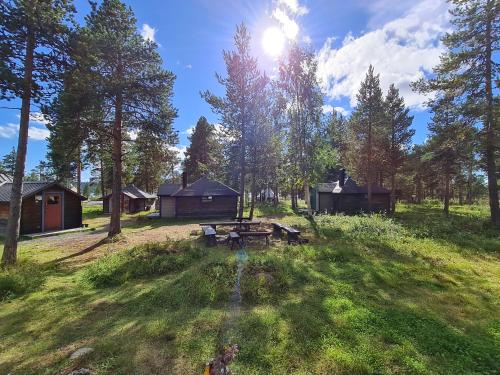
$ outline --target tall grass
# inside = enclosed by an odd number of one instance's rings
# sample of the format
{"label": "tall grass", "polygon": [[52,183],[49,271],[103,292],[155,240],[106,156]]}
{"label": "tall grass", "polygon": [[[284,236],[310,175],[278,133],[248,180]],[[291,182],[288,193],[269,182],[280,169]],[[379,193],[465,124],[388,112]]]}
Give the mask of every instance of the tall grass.
{"label": "tall grass", "polygon": [[85,269],[82,277],[84,281],[94,287],[102,287],[119,285],[129,280],[145,277],[165,274],[183,270],[197,260],[206,255],[206,249],[198,247],[186,241],[153,243],[135,247],[129,250],[109,255],[98,260]]}

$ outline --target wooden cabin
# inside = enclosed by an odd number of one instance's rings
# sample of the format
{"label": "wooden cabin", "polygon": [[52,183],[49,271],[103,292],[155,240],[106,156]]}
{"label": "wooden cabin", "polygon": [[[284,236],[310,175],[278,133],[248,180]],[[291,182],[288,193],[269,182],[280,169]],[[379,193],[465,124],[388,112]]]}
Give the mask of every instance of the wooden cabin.
{"label": "wooden cabin", "polygon": [[[130,213],[135,213],[141,211],[149,211],[154,205],[156,199],[155,195],[143,191],[133,185],[126,186],[122,189],[120,202],[121,212]],[[103,213],[111,213],[112,209],[111,198],[112,194],[103,197]]]}
{"label": "wooden cabin", "polygon": [[159,187],[158,196],[160,201],[159,208],[161,218],[234,218],[237,214],[237,208],[238,192],[223,183],[203,177],[194,182],[190,185],[187,185],[187,178],[183,174],[183,184],[163,184]]}
{"label": "wooden cabin", "polygon": [[[319,183],[315,188],[311,189],[311,204],[316,212],[325,213],[338,213],[355,214],[363,212],[368,212],[368,195],[367,186],[358,186],[354,180],[346,176],[344,169],[340,174],[338,181],[327,183]],[[372,212],[388,212],[390,208],[390,190],[377,185],[372,185]]]}
{"label": "wooden cabin", "polygon": [[[28,234],[66,229],[77,228],[82,226],[82,200],[86,200],[86,198],[56,182],[23,182],[20,234]],[[12,182],[4,182],[0,184],[0,233],[4,233],[6,229],[9,214],[10,200],[12,186]]]}

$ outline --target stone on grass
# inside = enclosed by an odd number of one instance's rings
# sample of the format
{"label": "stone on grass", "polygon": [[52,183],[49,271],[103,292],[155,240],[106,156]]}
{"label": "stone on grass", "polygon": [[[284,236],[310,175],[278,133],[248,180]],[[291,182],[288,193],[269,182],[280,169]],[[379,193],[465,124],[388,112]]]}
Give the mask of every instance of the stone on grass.
{"label": "stone on grass", "polygon": [[84,347],[77,350],[71,354],[70,359],[74,360],[85,356],[93,352],[95,350],[92,348],[88,347]]}

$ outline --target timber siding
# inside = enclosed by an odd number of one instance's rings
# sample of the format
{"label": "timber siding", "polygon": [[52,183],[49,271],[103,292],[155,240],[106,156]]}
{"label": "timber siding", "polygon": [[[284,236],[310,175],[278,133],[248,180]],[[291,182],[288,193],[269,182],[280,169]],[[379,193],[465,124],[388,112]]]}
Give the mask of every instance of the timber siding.
{"label": "timber siding", "polygon": [[181,218],[189,218],[194,217],[198,218],[233,217],[237,216],[237,196],[212,196],[212,202],[202,202],[203,197],[199,197],[176,197],[176,217]]}

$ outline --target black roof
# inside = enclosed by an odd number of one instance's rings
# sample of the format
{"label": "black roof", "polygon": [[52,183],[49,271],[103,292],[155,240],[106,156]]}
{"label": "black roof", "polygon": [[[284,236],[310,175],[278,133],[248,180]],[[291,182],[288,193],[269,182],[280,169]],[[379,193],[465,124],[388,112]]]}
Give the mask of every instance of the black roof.
{"label": "black roof", "polygon": [[[339,181],[337,181],[330,183],[319,183],[317,187],[317,192],[324,192],[336,194],[367,194],[367,185],[360,186],[352,179],[349,177],[345,180],[344,186],[340,186]],[[372,183],[372,194],[390,194],[390,190]]]}
{"label": "black roof", "polygon": [[239,194],[237,191],[226,185],[220,182],[214,180],[210,180],[208,177],[204,176],[191,184],[187,187],[179,190],[171,195],[176,197],[181,196],[238,196]]}
{"label": "black roof", "polygon": [[[80,197],[81,200],[86,200],[87,198],[64,186],[56,182],[46,181],[44,182],[23,182],[22,198],[25,198],[52,187],[56,186],[65,190]],[[12,183],[4,183],[0,185],[0,202],[10,202],[11,193],[12,187]]]}
{"label": "black roof", "polygon": [[159,186],[158,192],[157,196],[171,196],[175,193],[182,188],[182,184],[164,183]]}
{"label": "black roof", "polygon": [[[123,188],[122,189],[122,193],[133,199],[144,199],[142,198],[148,199],[152,199],[156,198],[156,195],[145,192],[141,190],[134,185],[130,185]],[[112,194],[108,194],[105,198],[109,198]]]}

